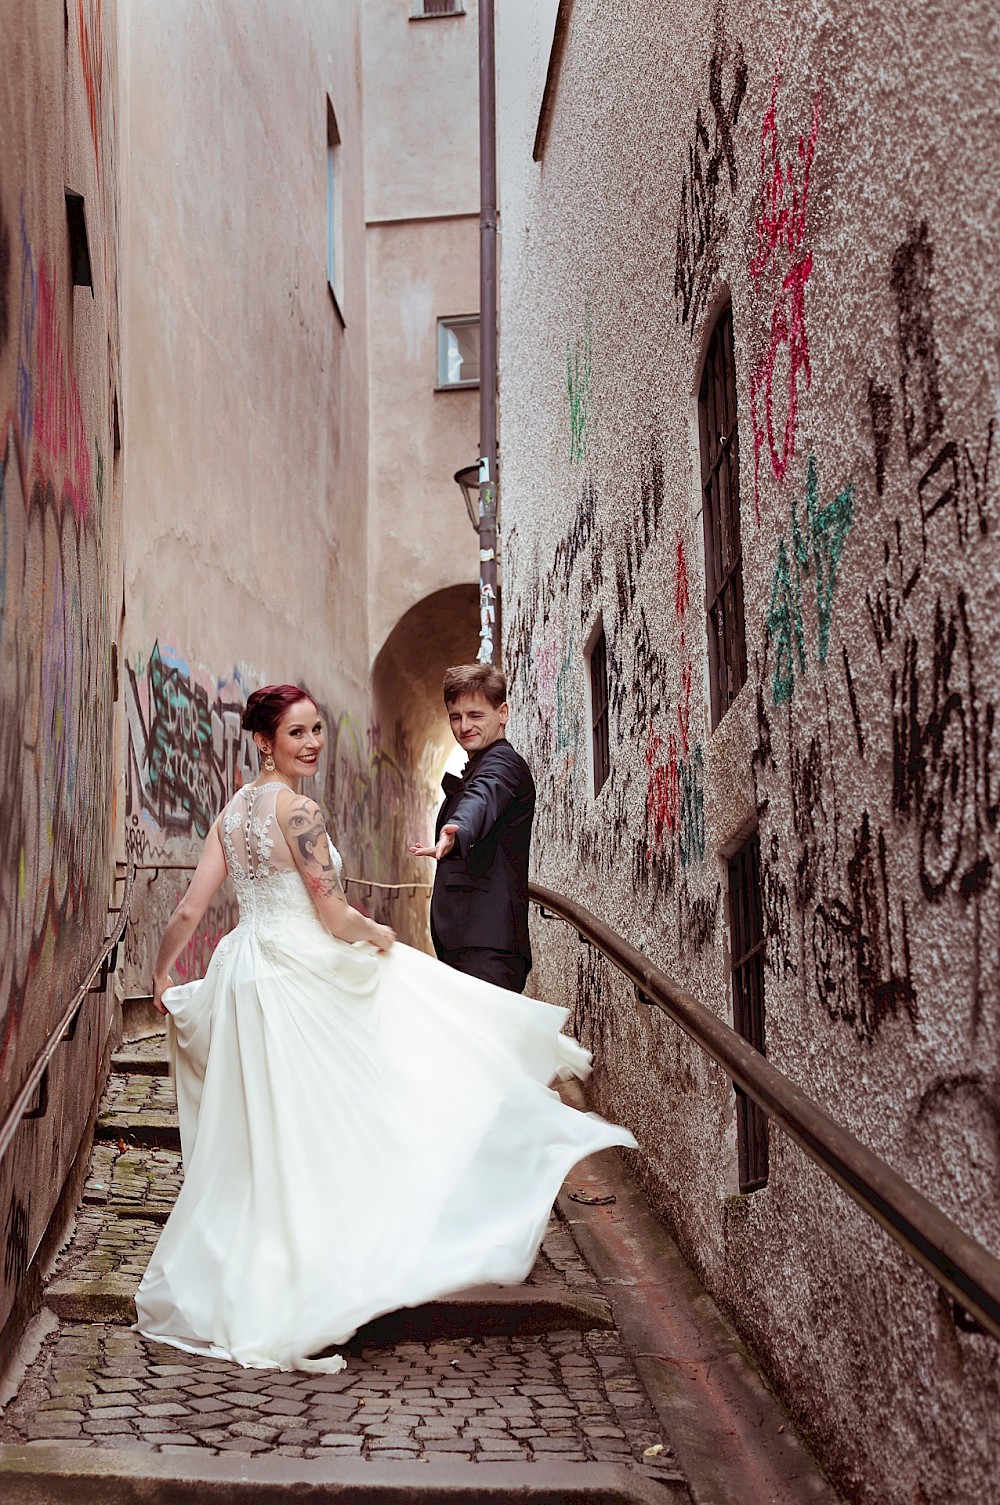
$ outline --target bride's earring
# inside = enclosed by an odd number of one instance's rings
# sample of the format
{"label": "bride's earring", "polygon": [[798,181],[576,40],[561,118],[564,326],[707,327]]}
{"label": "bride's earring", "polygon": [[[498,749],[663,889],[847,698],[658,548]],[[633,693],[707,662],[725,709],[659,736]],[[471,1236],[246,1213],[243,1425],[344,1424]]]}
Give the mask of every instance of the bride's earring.
{"label": "bride's earring", "polygon": [[268,772],[273,772],[275,769],[275,763],[273,757],[269,751],[264,758],[264,769]]}

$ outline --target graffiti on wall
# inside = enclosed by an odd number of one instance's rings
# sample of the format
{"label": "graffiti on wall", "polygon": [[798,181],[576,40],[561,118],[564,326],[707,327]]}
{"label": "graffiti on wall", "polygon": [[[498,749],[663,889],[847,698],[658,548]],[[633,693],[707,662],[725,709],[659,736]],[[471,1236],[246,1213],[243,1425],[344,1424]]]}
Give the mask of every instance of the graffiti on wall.
{"label": "graffiti on wall", "polygon": [[692,333],[713,293],[719,270],[719,254],[729,229],[728,206],[738,187],[738,164],[734,136],[747,86],[748,71],[741,42],[732,46],[720,40],[712,54],[709,67],[707,107],[697,106],[693,138],[688,144],[686,166],[682,174],[677,222],[674,290],[678,322],[689,326]]}
{"label": "graffiti on wall", "polygon": [[570,460],[574,463],[581,461],[585,456],[590,418],[593,342],[591,313],[587,308],[583,333],[572,344],[568,343],[566,352],[567,386],[570,426]]}
{"label": "graffiti on wall", "polygon": [[[103,499],[92,487],[91,456],[74,372],[59,319],[50,264],[34,252],[22,208],[20,219],[20,279],[9,270],[9,284],[20,292],[19,306],[10,310],[18,331],[18,351],[0,460],[0,771],[7,794],[0,832],[0,1059],[5,1065],[32,982],[51,978],[66,947],[77,961],[81,924],[89,936],[104,925],[111,816],[111,644],[106,565],[101,545]],[[12,240],[1,205],[8,246]]]}
{"label": "graffiti on wall", "polygon": [[[985,990],[995,968],[995,949],[984,944],[988,926],[996,928],[996,836],[1000,809],[993,743],[996,709],[979,623],[963,566],[997,526],[993,418],[978,438],[955,431],[942,398],[933,302],[934,248],[926,223],[915,226],[887,260],[886,287],[896,313],[898,370],[871,374],[863,399],[871,434],[872,488],[886,531],[877,555],[881,564],[862,595],[868,641],[854,637],[831,653],[838,575],[860,501],[858,486],[847,486],[822,506],[814,456],[807,464],[805,507],[792,503],[790,539],[779,539],[763,654],[758,662],[757,747],[753,758],[759,815],[764,823],[784,799],[791,818],[781,839],[773,826],[762,864],[768,970],[780,978],[795,970],[800,957],[805,987],[835,1021],[847,1023],[862,1041],[874,1042],[890,1019],[916,1025],[919,1014],[913,959],[934,908],[949,904],[956,946],[972,959],[967,1028],[974,1043],[983,1018]],[[810,660],[819,667],[820,726],[791,715],[797,681]],[[867,764],[862,797],[848,797],[853,762]],[[815,584],[815,604],[806,627],[804,582]]]}
{"label": "graffiti on wall", "polygon": [[806,247],[807,214],[812,170],[821,118],[821,91],[813,94],[811,122],[788,149],[779,115],[782,79],[780,58],[775,66],[770,101],[763,118],[760,135],[760,205],[754,227],[756,245],[749,262],[750,277],[759,292],[767,279],[772,300],[768,341],[750,376],[750,402],[753,438],[755,509],[760,522],[760,471],[765,448],[774,478],[781,482],[795,456],[799,393],[812,385],[805,295],[813,266],[812,254]]}

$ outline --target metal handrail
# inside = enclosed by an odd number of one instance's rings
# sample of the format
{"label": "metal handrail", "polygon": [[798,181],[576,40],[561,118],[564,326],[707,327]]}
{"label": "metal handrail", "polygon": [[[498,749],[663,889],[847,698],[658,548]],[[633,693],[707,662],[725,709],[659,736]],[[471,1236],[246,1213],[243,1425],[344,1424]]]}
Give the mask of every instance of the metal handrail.
{"label": "metal handrail", "polygon": [[669,976],[584,907],[561,894],[531,882],[528,895],[543,911],[571,925],[635,984],[642,1000],[662,1010],[700,1046],[764,1112],[917,1261],[958,1304],[996,1338],[1000,1338],[1000,1261],[809,1098],[793,1082],[703,1004],[679,987]]}
{"label": "metal handrail", "polygon": [[[126,929],[134,884],[135,866],[129,862],[123,875],[116,876],[116,883],[124,877],[124,889],[115,927],[111,935],[105,938],[100,951],[58,1022],[46,1038],[46,1042],[30,1068],[0,1127],[0,1160],[4,1156],[15,1136],[22,1120],[26,1115],[33,1096],[45,1079],[47,1070],[59,1045],[67,1034],[95,979],[99,973],[105,986],[109,972],[115,969],[109,961],[117,949]],[[103,986],[95,991],[105,991]]]}

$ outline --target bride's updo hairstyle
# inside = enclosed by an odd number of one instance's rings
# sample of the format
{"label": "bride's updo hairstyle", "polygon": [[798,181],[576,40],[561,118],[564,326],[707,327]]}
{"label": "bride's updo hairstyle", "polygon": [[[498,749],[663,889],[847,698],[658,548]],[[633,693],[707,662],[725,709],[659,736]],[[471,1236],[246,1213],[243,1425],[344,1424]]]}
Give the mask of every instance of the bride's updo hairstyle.
{"label": "bride's updo hairstyle", "polygon": [[314,698],[304,687],[286,684],[263,687],[252,692],[248,698],[246,706],[242,714],[242,726],[247,732],[261,734],[273,741],[281,720],[292,705],[307,700],[316,705]]}

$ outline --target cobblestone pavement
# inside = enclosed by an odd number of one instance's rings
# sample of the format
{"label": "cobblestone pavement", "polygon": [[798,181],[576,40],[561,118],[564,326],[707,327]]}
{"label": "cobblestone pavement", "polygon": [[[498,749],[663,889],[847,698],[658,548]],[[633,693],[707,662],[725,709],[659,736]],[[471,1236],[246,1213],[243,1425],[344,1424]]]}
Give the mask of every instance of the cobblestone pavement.
{"label": "cobblestone pavement", "polygon": [[348,1350],[348,1370],[333,1376],[241,1370],[226,1362],[191,1356],[109,1325],[67,1324],[51,1335],[0,1425],[0,1442],[9,1443],[59,1442],[77,1447],[104,1446],[244,1452],[276,1451],[285,1456],[316,1457],[326,1453],[373,1458],[433,1458],[445,1454],[471,1461],[621,1462],[640,1458],[644,1449],[662,1441],[652,1410],[616,1334],[562,1331],[542,1336],[395,1344],[391,1349]]}
{"label": "cobblestone pavement", "polygon": [[[106,1320],[80,1321],[76,1309],[49,1334],[0,1420],[0,1444],[278,1455],[299,1458],[343,1456],[371,1460],[502,1462],[630,1463],[677,1478],[677,1464],[617,1331],[561,1329],[537,1335],[459,1337],[433,1341],[366,1341],[364,1329],[346,1348],[348,1370],[333,1376],[246,1370],[224,1361],[187,1355]],[[182,1181],[182,1164],[176,1150],[135,1148],[107,1139],[95,1143],[76,1229],[53,1274],[61,1290],[134,1292]],[[528,1283],[594,1296],[600,1288],[565,1225],[554,1216]],[[174,1113],[173,1090],[168,1076],[113,1074],[101,1105],[101,1116]],[[142,1042],[148,1061],[163,1061],[165,1041]],[[660,1443],[662,1454],[644,1458],[645,1450]]]}
{"label": "cobblestone pavement", "polygon": [[95,1143],[83,1196],[85,1204],[107,1204],[114,1207],[134,1207],[146,1204],[172,1204],[178,1193],[182,1178],[182,1164],[179,1152],[162,1149],[120,1149],[116,1142]]}

